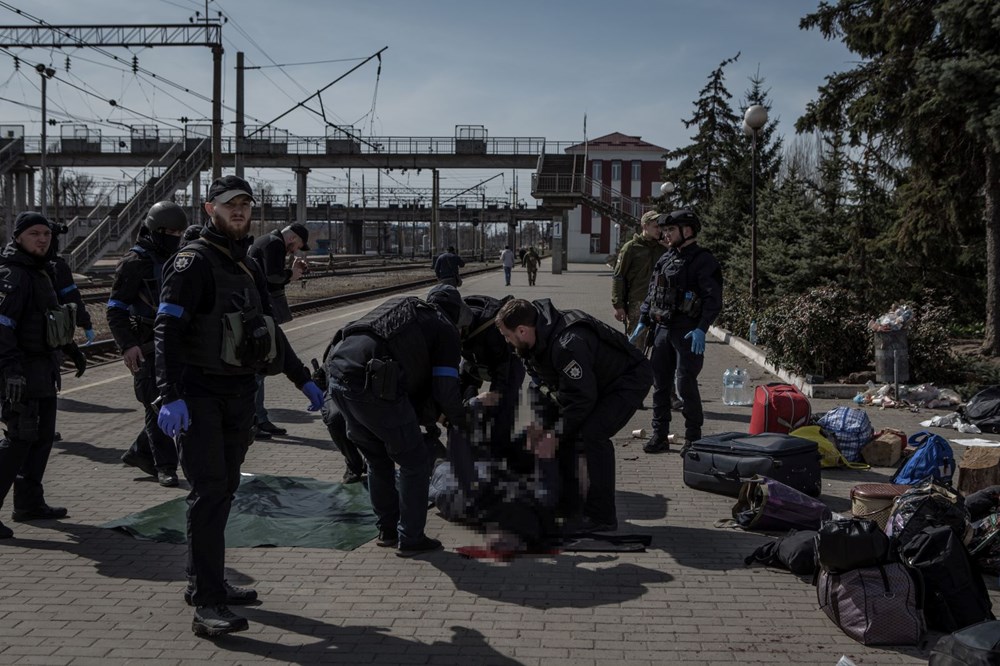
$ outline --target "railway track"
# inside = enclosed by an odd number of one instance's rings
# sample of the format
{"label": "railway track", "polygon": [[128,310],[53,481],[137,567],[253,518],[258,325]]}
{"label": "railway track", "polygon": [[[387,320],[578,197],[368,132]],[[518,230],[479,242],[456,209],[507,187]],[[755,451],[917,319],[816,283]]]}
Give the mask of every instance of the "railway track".
{"label": "railway track", "polygon": [[[342,294],[290,304],[290,309],[294,316],[323,311],[335,306],[355,302],[361,302],[389,294],[410,291],[421,287],[434,285],[438,281],[433,276],[397,283],[392,285]],[[89,367],[120,361],[121,355],[112,338],[96,341],[80,348],[87,358]],[[498,270],[498,265],[470,268],[463,272],[463,277]],[[62,367],[62,373],[66,374],[75,370],[71,362],[65,361]],[[413,265],[404,268],[412,269]],[[320,275],[312,275],[313,279]],[[107,301],[107,294],[103,299]],[[367,269],[373,271],[377,269]]]}

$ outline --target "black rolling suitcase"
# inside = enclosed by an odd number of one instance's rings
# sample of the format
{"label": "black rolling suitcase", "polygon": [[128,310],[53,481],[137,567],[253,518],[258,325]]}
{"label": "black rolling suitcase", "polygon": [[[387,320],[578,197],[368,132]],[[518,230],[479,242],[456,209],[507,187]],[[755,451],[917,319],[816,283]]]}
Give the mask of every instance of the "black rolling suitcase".
{"label": "black rolling suitcase", "polygon": [[731,432],[705,437],[687,446],[682,450],[684,483],[691,488],[733,497],[737,497],[743,481],[757,474],[776,480],[811,496],[818,496],[821,490],[820,459],[817,442],[781,433],[764,433],[753,435]]}

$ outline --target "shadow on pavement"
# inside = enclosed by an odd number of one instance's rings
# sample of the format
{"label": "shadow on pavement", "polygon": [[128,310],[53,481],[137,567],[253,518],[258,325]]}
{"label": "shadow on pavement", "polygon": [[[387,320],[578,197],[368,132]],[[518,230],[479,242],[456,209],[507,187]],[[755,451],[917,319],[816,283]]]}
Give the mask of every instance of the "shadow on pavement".
{"label": "shadow on pavement", "polygon": [[123,444],[121,449],[99,447],[87,442],[62,440],[54,443],[52,448],[65,454],[83,458],[96,463],[119,465],[124,469],[129,469],[121,461],[121,455],[127,450],[130,443]]}
{"label": "shadow on pavement", "polygon": [[[604,555],[585,557],[566,553],[553,556],[520,556],[506,563],[464,558],[456,554],[439,554],[425,559],[450,578],[458,590],[493,600],[537,609],[562,608],[590,608],[629,601],[640,597],[648,591],[647,584],[663,584],[673,580],[673,575],[627,562],[619,562],[617,556]],[[617,562],[612,566],[605,566],[610,562]]]}
{"label": "shadow on pavement", "polygon": [[281,662],[300,664],[338,663],[349,664],[452,663],[487,664],[502,666],[516,666],[519,662],[498,652],[488,644],[484,636],[476,630],[460,626],[451,626],[453,635],[450,641],[436,641],[428,643],[390,635],[388,628],[369,625],[340,626],[301,616],[257,608],[238,609],[251,621],[303,636],[302,644],[281,645],[256,639],[244,634],[236,634],[217,639],[214,643],[220,650],[254,655]]}
{"label": "shadow on pavement", "polygon": [[57,397],[57,409],[61,411],[78,413],[99,414],[113,414],[139,412],[141,407],[137,402],[135,407],[114,407],[101,405],[72,399],[63,397]]}

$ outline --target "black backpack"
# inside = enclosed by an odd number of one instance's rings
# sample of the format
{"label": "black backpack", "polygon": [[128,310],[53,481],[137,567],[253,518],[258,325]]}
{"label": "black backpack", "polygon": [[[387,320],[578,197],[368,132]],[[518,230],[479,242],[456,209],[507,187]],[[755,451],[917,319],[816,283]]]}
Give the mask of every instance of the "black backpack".
{"label": "black backpack", "polygon": [[959,409],[964,418],[979,427],[981,431],[991,433],[1000,433],[1000,385],[993,385],[984,389],[971,398],[965,406]]}
{"label": "black backpack", "polygon": [[899,551],[901,559],[909,568],[919,572],[925,588],[924,612],[928,628],[944,632],[952,632],[976,623],[995,619],[989,594],[981,574],[975,569],[964,545],[949,526],[926,527],[901,546]]}
{"label": "black backpack", "polygon": [[758,548],[744,560],[746,565],[757,563],[786,569],[797,575],[810,575],[814,573],[815,567],[815,539],[817,532],[809,530],[801,531],[792,530],[786,535],[776,540],[766,543]]}
{"label": "black backpack", "polygon": [[929,666],[1000,666],[1000,621],[988,621],[967,627],[939,640],[932,650],[929,659]]}

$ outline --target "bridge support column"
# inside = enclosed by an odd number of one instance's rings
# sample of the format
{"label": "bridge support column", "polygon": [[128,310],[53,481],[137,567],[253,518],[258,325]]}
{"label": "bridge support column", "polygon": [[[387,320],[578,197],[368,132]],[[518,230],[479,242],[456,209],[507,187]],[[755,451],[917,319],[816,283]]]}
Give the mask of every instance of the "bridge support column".
{"label": "bridge support column", "polygon": [[560,216],[556,217],[552,220],[552,274],[561,274],[567,267],[567,240],[568,220],[569,210],[564,210]]}
{"label": "bridge support column", "polygon": [[296,178],[297,198],[296,221],[301,224],[305,225],[307,217],[307,175],[311,169],[301,167],[293,169]]}
{"label": "bridge support column", "polygon": [[13,230],[14,208],[14,177],[13,173],[5,173],[3,177],[4,214],[6,235],[5,238],[10,238]]}
{"label": "bridge support column", "polygon": [[25,171],[17,171],[15,174],[14,197],[15,207],[17,213],[24,212],[27,208],[27,175]]}
{"label": "bridge support column", "polygon": [[36,196],[34,170],[29,170],[26,175],[27,183],[26,191],[27,207],[31,208],[35,208]]}
{"label": "bridge support column", "polygon": [[199,171],[192,180],[191,187],[191,210],[189,220],[189,224],[199,224],[203,218],[201,211],[201,172]]}

